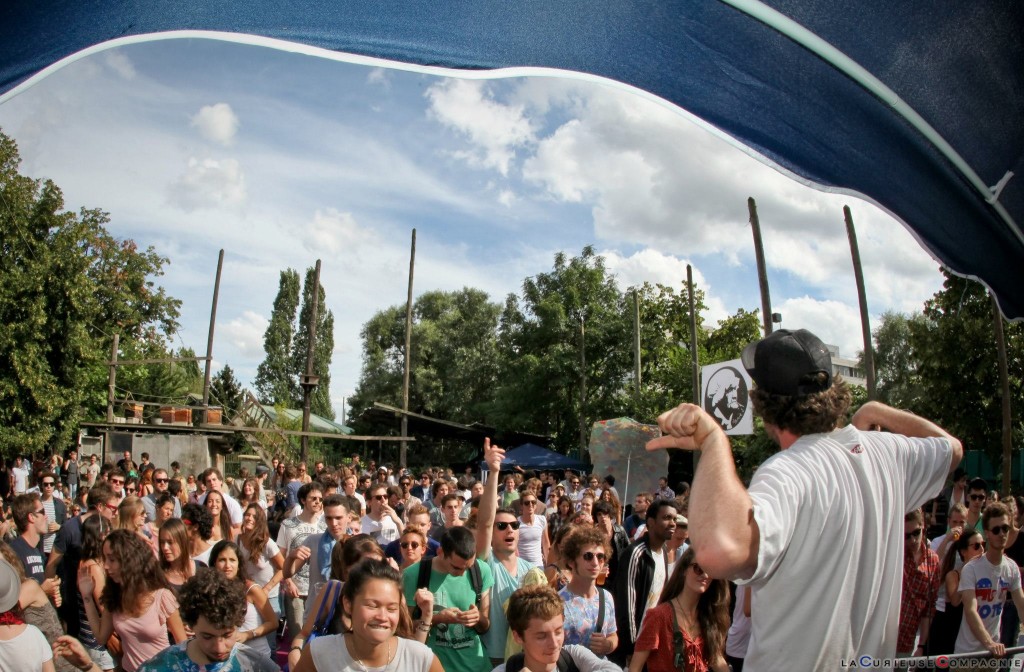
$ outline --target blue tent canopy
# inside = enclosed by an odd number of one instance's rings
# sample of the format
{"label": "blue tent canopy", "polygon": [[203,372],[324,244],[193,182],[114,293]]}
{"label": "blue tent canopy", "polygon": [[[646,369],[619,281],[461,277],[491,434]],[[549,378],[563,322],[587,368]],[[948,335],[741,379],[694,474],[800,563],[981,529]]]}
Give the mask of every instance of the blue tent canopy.
{"label": "blue tent canopy", "polygon": [[[533,444],[527,443],[507,451],[501,464],[502,470],[511,470],[516,467],[520,467],[524,469],[545,470],[563,470],[570,469],[576,471],[582,471],[587,467],[584,463],[568,456]],[[486,464],[481,462],[482,468],[487,469]]]}
{"label": "blue tent canopy", "polygon": [[934,3],[863,0],[852,4],[800,0],[569,0],[508,2],[503,0],[409,0],[399,3],[371,0],[358,2],[183,0],[173,3],[52,0],[42,2],[9,1],[0,5],[0,98],[47,67],[94,45],[172,30],[193,38],[203,31],[256,35],[342,52],[428,66],[468,69],[538,66],[593,74],[638,87],[679,105],[797,177],[829,189],[864,195],[902,220],[941,263],[956,273],[979,279],[993,289],[1006,316],[1024,318],[1024,292],[1019,291],[1024,248],[1024,3],[1004,0]]}

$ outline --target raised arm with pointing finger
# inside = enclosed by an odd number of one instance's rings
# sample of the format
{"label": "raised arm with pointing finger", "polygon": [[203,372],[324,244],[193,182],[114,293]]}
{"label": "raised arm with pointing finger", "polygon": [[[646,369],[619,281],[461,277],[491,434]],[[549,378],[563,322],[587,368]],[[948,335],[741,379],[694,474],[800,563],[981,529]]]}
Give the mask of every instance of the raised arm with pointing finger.
{"label": "raised arm with pointing finger", "polygon": [[494,522],[498,501],[497,489],[500,478],[500,467],[505,455],[505,451],[496,445],[492,445],[489,438],[484,439],[484,459],[488,472],[477,515],[477,525],[476,544],[477,558],[485,561],[490,557]]}

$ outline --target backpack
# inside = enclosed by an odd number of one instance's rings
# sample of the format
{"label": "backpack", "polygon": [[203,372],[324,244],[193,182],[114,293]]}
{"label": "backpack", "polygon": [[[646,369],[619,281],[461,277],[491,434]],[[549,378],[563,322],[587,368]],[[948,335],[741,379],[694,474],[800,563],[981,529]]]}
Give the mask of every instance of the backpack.
{"label": "backpack", "polygon": [[[571,655],[563,648],[560,653],[557,665],[557,672],[579,672],[579,669]],[[509,658],[505,664],[505,672],[521,672],[525,666],[525,659],[523,653],[517,653]]]}
{"label": "backpack", "polygon": [[[480,610],[482,599],[482,575],[478,563],[475,559],[472,564],[467,570],[472,588],[476,594],[476,605]],[[433,558],[426,558],[419,563],[419,568],[416,585],[417,589],[424,588],[429,588],[429,585]],[[422,617],[422,611],[419,606],[416,606],[412,615],[414,620],[420,620]]]}

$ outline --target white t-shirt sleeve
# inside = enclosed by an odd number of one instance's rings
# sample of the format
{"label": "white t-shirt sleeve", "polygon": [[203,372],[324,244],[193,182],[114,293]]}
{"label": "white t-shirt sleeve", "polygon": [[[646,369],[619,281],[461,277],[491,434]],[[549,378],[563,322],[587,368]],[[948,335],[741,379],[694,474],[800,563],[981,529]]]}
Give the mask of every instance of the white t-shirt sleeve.
{"label": "white t-shirt sleeve", "polygon": [[777,462],[762,464],[750,486],[749,493],[753,503],[754,521],[758,528],[759,538],[757,564],[754,574],[747,579],[735,581],[739,583],[760,582],[769,579],[778,567],[788,547],[794,531],[802,498],[802,490],[792,473],[783,473]]}
{"label": "white t-shirt sleeve", "polygon": [[578,645],[568,645],[564,647],[566,651],[572,658],[577,667],[580,672],[621,672],[622,668],[618,665],[607,660],[598,657],[586,647]]}
{"label": "white t-shirt sleeve", "polygon": [[903,445],[899,446],[899,455],[905,466],[905,513],[918,508],[941,492],[948,474],[952,455],[952,448],[949,440],[943,437],[915,438],[902,437]]}

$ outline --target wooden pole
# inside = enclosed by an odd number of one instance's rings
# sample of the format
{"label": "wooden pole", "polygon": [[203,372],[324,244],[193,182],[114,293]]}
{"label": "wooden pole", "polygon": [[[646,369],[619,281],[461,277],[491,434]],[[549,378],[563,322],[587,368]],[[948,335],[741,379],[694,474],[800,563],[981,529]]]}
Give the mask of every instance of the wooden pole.
{"label": "wooden pole", "polygon": [[1007,493],[1011,491],[1012,453],[1011,404],[1008,376],[1008,365],[1006,345],[1003,324],[1003,319],[994,296],[990,296],[993,310],[993,322],[997,346],[1001,396],[1002,418],[1001,427],[1002,449],[1002,492]]}
{"label": "wooden pole", "polygon": [[761,232],[754,198],[748,197],[748,211],[753,234],[755,253],[761,297],[763,325],[764,337],[769,336],[773,331],[771,304]]}
{"label": "wooden pole", "polygon": [[[206,354],[203,394],[203,406],[209,406],[209,400],[211,381],[212,353],[220,283],[221,279],[224,257],[224,251],[222,248],[219,253],[213,296]],[[208,410],[204,410],[204,422],[208,422]]]}
{"label": "wooden pole", "polygon": [[[691,370],[693,392],[692,397],[693,403],[698,406],[702,406],[699,378],[699,358],[697,338],[697,324],[695,307],[694,289],[691,264],[687,264],[687,278],[688,304],[690,316],[691,344]],[[699,459],[699,451],[685,451],[692,456],[692,470],[695,475]]]}
{"label": "wooden pole", "polygon": [[119,334],[114,332],[112,345],[108,376],[108,399],[106,419],[108,423],[113,423],[114,419],[114,406],[117,362],[119,343]]}
{"label": "wooden pole", "polygon": [[401,429],[403,440],[400,445],[399,463],[400,469],[405,469],[407,464],[408,434],[408,420],[410,385],[411,369],[411,342],[414,274],[416,239],[416,229],[413,228],[411,238],[411,246],[408,285],[405,333],[403,391],[403,413],[401,421]]}
{"label": "wooden pole", "polygon": [[580,398],[579,421],[580,437],[578,460],[583,460],[587,445],[586,409],[587,391],[586,358],[585,347],[585,318],[582,312],[580,314],[580,355],[581,377]]}
{"label": "wooden pole", "polygon": [[[311,409],[311,398],[316,385],[312,383],[311,378],[314,374],[314,361],[320,285],[321,259],[317,259],[315,266],[315,273],[314,282],[311,293],[311,306],[309,322],[309,333],[307,347],[306,372],[305,378],[306,382],[303,386],[304,395],[303,400],[302,433],[309,433]],[[304,462],[308,459],[309,435],[303,434],[301,438],[301,458]]]}
{"label": "wooden pole", "polygon": [[844,206],[843,210],[851,251],[859,302],[864,350],[863,360],[869,401],[876,399],[876,386],[875,369],[873,359],[873,347],[867,303],[864,279],[856,233],[849,206]]}
{"label": "wooden pole", "polygon": [[634,360],[635,382],[635,402],[638,412],[641,404],[641,351],[640,328],[639,297],[639,290],[634,288],[633,297],[634,342]]}

